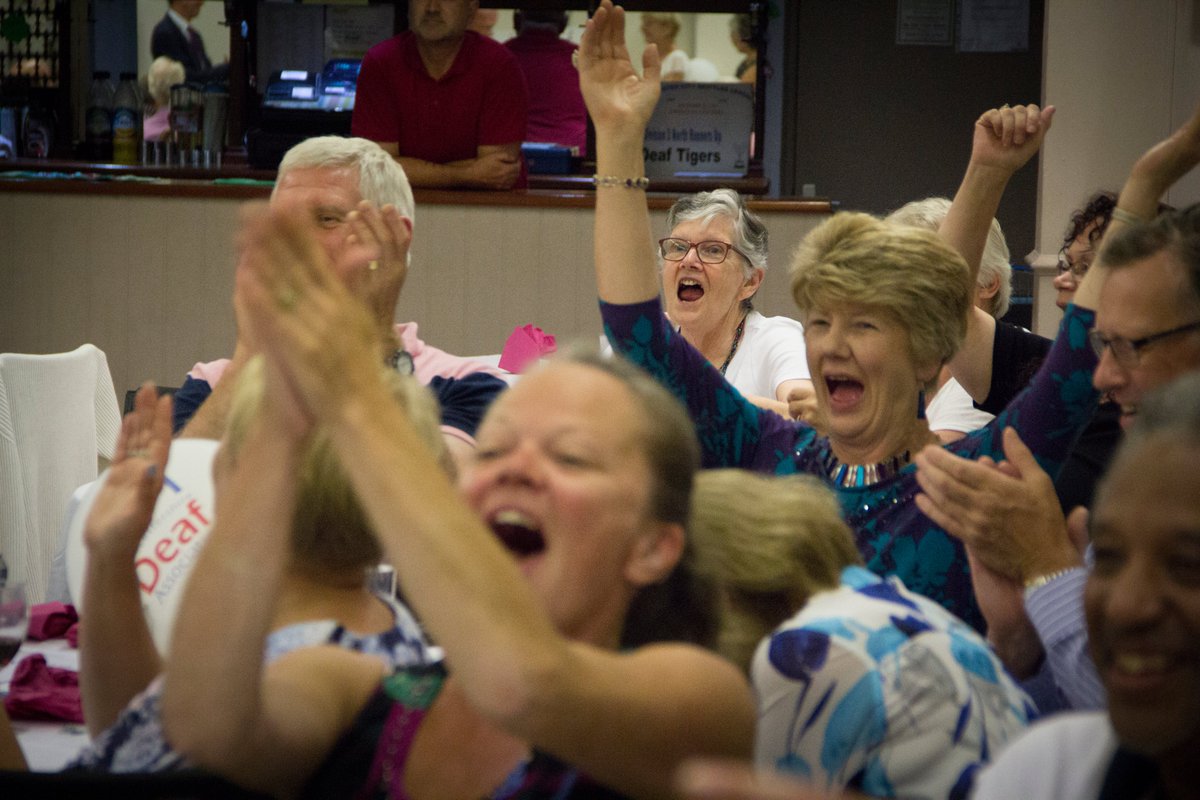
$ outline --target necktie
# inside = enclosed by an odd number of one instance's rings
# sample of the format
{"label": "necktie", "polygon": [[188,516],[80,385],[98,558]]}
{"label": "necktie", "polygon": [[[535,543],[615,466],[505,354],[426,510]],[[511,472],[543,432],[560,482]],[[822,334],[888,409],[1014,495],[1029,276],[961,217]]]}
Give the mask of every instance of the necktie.
{"label": "necktie", "polygon": [[187,29],[187,34],[189,49],[195,63],[199,69],[205,70],[209,68],[210,64],[206,55],[203,44],[199,35],[190,25]]}

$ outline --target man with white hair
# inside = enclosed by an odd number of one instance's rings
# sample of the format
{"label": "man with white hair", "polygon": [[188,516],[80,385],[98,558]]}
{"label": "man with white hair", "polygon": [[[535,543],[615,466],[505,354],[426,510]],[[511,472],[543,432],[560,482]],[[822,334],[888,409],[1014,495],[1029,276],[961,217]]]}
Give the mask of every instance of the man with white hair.
{"label": "man with white hair", "polygon": [[[412,192],[403,170],[380,146],[365,139],[331,137],[310,138],[290,149],[281,162],[270,205],[312,225],[317,238],[344,284],[370,308],[379,326],[381,350],[395,369],[412,373],[435,392],[442,406],[443,428],[450,449],[457,456],[473,445],[473,433],[485,408],[505,385],[497,370],[482,363],[454,356],[428,345],[418,337],[416,322],[394,323],[395,308],[407,272],[414,217]],[[255,347],[240,328],[233,358],[195,365],[175,397],[174,427],[181,437],[221,438],[235,381],[230,380],[255,354]],[[351,232],[355,215],[367,222],[390,246],[381,248],[362,241]]]}

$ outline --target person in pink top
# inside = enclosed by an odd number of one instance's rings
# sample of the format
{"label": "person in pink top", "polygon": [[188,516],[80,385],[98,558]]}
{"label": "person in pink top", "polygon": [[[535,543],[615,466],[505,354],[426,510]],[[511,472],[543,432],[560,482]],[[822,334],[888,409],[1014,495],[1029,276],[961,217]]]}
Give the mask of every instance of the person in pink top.
{"label": "person in pink top", "polygon": [[577,73],[572,62],[577,46],[561,37],[568,21],[566,12],[545,10],[518,10],[513,13],[517,36],[503,43],[517,58],[530,90],[530,102],[525,141],[548,142],[575,148],[578,155],[585,155],[587,118]]}
{"label": "person in pink top", "polygon": [[[443,432],[452,454],[460,458],[473,447],[475,427],[493,398],[506,386],[499,369],[428,346],[418,337],[416,322],[395,324],[395,309],[407,270],[414,214],[411,190],[402,168],[378,144],[362,139],[320,136],[303,142],[290,149],[279,166],[277,181],[269,205],[308,222],[343,282],[370,310],[378,326],[378,353],[400,372],[413,373],[434,391],[442,407]],[[218,438],[224,433],[235,376],[258,350],[241,324],[233,358],[196,364],[176,394],[173,425],[179,437]],[[355,218],[367,220],[385,248],[365,246],[351,231]]]}

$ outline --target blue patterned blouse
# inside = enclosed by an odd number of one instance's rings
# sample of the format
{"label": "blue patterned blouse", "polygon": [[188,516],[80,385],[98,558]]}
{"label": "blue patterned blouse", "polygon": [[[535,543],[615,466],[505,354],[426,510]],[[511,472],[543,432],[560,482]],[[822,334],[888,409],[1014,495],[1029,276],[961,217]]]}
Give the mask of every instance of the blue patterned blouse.
{"label": "blue patterned blouse", "polygon": [[1009,677],[990,648],[974,631],[931,601],[910,592],[896,578],[882,579],[859,566],[844,569],[839,588],[818,594],[760,645],[752,662],[752,676],[760,707],[755,746],[757,766],[803,776],[822,790],[850,787],[880,798],[966,798],[976,770],[1025,728],[1035,713],[1031,701]]}

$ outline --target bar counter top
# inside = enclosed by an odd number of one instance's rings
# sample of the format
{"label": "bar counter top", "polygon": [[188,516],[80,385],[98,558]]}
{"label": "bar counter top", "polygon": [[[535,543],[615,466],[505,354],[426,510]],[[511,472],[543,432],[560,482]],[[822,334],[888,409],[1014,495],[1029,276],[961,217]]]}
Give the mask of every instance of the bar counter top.
{"label": "bar counter top", "polygon": [[[244,164],[225,164],[220,170],[183,167],[126,166],[62,160],[0,160],[0,192],[21,192],[158,197],[217,198],[243,200],[267,198],[275,177],[275,171],[254,169]],[[492,191],[414,189],[415,201],[420,205],[506,206],[584,208],[594,206],[594,192],[589,175],[531,175],[528,190]],[[649,206],[655,210],[667,210],[678,195],[722,185],[745,193],[749,206],[757,211],[827,214],[836,209],[836,203],[824,198],[773,199],[746,193],[763,185],[753,178],[721,181],[686,179],[654,179],[649,194]]]}

